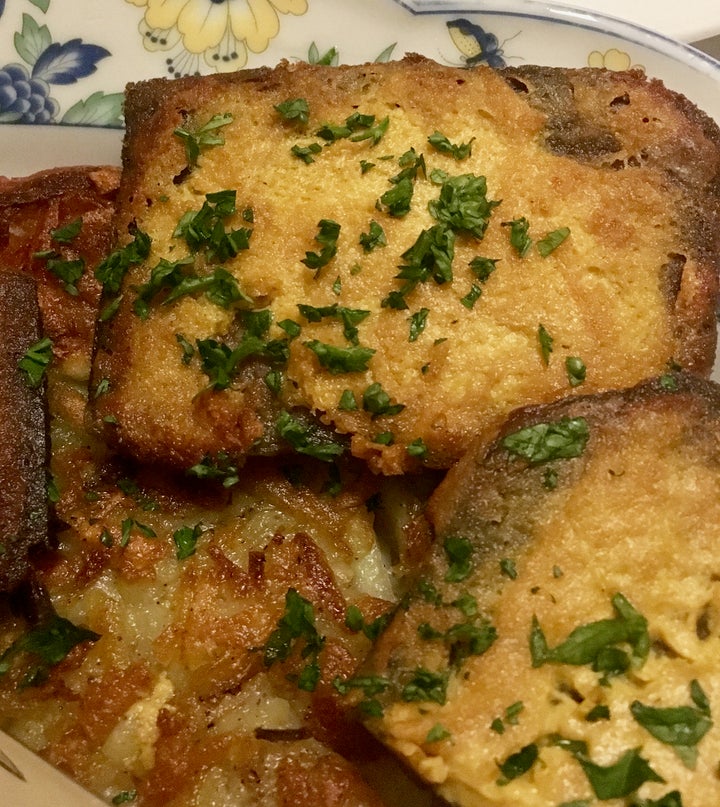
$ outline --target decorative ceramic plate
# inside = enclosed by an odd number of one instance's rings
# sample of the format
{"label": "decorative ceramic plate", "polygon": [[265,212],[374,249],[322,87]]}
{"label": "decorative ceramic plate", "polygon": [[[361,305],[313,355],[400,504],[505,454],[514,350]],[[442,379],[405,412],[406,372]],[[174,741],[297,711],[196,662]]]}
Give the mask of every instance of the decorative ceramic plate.
{"label": "decorative ceramic plate", "polygon": [[241,0],[72,0],[72,13],[68,15],[68,0],[0,0],[0,175],[18,175],[61,164],[118,162],[122,127],[122,94],[126,82],[153,77],[224,71],[275,63],[282,59],[353,63],[397,58],[413,50],[445,63],[458,65],[539,63],[563,66],[603,65],[613,70],[640,65],[720,120],[720,63],[694,49],[633,24],[569,6],[521,0]]}
{"label": "decorative ceramic plate", "polygon": [[119,163],[122,134],[122,100],[125,83],[153,77],[205,73],[276,64],[280,59],[352,63],[400,58],[405,52],[419,52],[439,62],[471,68],[483,62],[495,67],[528,63],[575,67],[590,65],[618,69],[638,66],[688,97],[720,121],[720,63],[694,49],[636,25],[577,8],[528,0],[0,0],[0,175],[16,176],[59,165]]}

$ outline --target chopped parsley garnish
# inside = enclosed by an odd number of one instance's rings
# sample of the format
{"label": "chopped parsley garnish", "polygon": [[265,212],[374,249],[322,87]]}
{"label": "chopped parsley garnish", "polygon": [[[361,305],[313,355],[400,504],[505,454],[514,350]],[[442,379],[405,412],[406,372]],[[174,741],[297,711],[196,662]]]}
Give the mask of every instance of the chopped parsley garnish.
{"label": "chopped parsley garnish", "polygon": [[430,743],[439,742],[449,738],[452,734],[440,723],[436,723],[428,732],[425,739],[425,742]]}
{"label": "chopped parsley garnish", "polygon": [[423,307],[408,318],[410,323],[409,332],[409,341],[412,342],[416,341],[425,328],[427,323],[427,318],[429,313],[429,309]]}
{"label": "chopped parsley garnish", "polygon": [[546,367],[549,363],[550,356],[553,351],[553,347],[554,339],[541,322],[538,326],[537,335],[538,342],[543,363]]}
{"label": "chopped parsley garnish", "polygon": [[581,385],[586,380],[586,367],[581,358],[568,356],[565,361],[565,365],[568,381],[571,387],[575,387]]}
{"label": "chopped parsley garnish", "polygon": [[436,130],[433,134],[428,137],[428,142],[441,153],[449,154],[457,160],[462,160],[471,157],[473,137],[468,143],[460,144],[454,144],[444,135]]}
{"label": "chopped parsley garnish", "polygon": [[428,208],[433,217],[456,232],[467,232],[479,239],[483,238],[493,210],[500,202],[487,199],[487,185],[485,177],[472,174],[447,177],[442,183],[438,200],[430,201]]}
{"label": "chopped parsley garnish", "polygon": [[346,388],[341,395],[338,405],[339,409],[346,411],[354,411],[358,410],[358,403],[352,390]]}
{"label": "chopped parsley garnish", "polygon": [[454,253],[455,236],[452,230],[440,225],[435,225],[430,228],[422,230],[413,245],[402,254],[403,263],[395,278],[407,280],[400,292],[404,295],[410,291],[419,283],[424,283],[431,279],[440,285],[453,280],[452,264]]}
{"label": "chopped parsley garnish", "polygon": [[224,190],[206,194],[202,207],[196,211],[188,211],[180,219],[173,233],[174,237],[183,238],[192,254],[204,250],[208,261],[223,263],[234,257],[242,250],[248,249],[252,230],[245,228],[226,230],[223,222],[236,212],[236,192],[232,190]]}
{"label": "chopped parsley garnish", "polygon": [[[107,256],[95,270],[95,277],[102,285],[105,293],[111,295],[118,295],[125,275],[132,266],[142,263],[150,253],[151,237],[139,229],[134,229],[133,240],[124,246],[115,250]],[[115,297],[100,314],[100,320],[105,321],[115,314],[120,301],[120,297]]]}
{"label": "chopped parsley garnish", "polygon": [[588,722],[596,722],[610,719],[610,708],[605,704],[597,704],[586,714],[585,719]]}
{"label": "chopped parsley garnish", "polygon": [[392,617],[392,611],[388,611],[380,615],[370,622],[366,622],[359,608],[354,605],[350,605],[346,612],[345,625],[351,630],[357,632],[362,631],[365,636],[373,642],[382,634],[389,624]]}
{"label": "chopped parsley garnish", "polygon": [[379,382],[374,382],[367,387],[363,393],[363,409],[372,414],[373,419],[382,416],[391,416],[399,413],[405,408],[405,404],[392,404],[390,397]]}
{"label": "chopped parsley garnish", "polygon": [[345,446],[340,442],[328,438],[327,433],[319,429],[312,428],[293,416],[287,411],[283,410],[278,417],[276,425],[279,436],[288,442],[296,452],[327,462],[331,462],[345,452]]}
{"label": "chopped parsley garnish", "polygon": [[469,539],[461,536],[449,536],[444,540],[443,547],[449,566],[445,576],[446,582],[460,582],[468,577],[472,571],[472,565],[473,545]]}
{"label": "chopped parsley garnish", "polygon": [[420,459],[426,458],[428,454],[428,448],[423,439],[421,438],[417,438],[406,446],[406,451],[409,456]]}
{"label": "chopped parsley garnish", "polygon": [[545,664],[591,665],[593,670],[609,675],[619,674],[632,667],[640,667],[647,657],[650,645],[647,621],[622,594],[617,593],[611,600],[616,616],[583,625],[573,629],[567,638],[554,648],[550,648],[537,618],[533,617],[529,643],[533,667],[539,667]]}
{"label": "chopped parsley garnish", "polygon": [[392,184],[398,184],[402,181],[407,179],[414,183],[419,175],[427,176],[425,160],[423,155],[416,152],[413,147],[401,155],[398,160],[398,164],[402,171],[389,179]]}
{"label": "chopped parsley garnish", "polygon": [[470,291],[459,300],[464,306],[470,310],[472,310],[475,304],[480,298],[482,294],[482,289],[480,285],[473,283],[471,286]]}
{"label": "chopped parsley garnish", "polygon": [[391,431],[385,431],[375,435],[373,440],[376,444],[389,446],[394,444],[394,433]]}
{"label": "chopped parsley garnish", "polygon": [[271,667],[275,662],[287,660],[295,645],[302,643],[301,657],[308,660],[297,678],[297,687],[306,691],[314,691],[320,677],[319,656],[326,639],[318,633],[315,623],[314,609],[312,603],[302,597],[294,588],[289,588],[285,597],[285,609],[282,617],[278,620],[276,629],[271,633],[263,648],[263,660],[266,667]]}
{"label": "chopped parsley garnish", "polygon": [[79,292],[77,284],[84,274],[85,270],[85,263],[83,259],[69,260],[63,259],[55,254],[47,257],[46,266],[47,270],[57,277],[63,284],[65,291],[73,296],[77,296]]}
{"label": "chopped parsley garnish", "polygon": [[422,668],[417,668],[410,679],[403,687],[401,693],[402,700],[407,702],[424,701],[432,701],[441,705],[445,703],[449,672],[435,672]]}
{"label": "chopped parsley garnish", "polygon": [[133,531],[137,531],[146,538],[156,538],[157,534],[150,526],[140,522],[133,518],[126,518],[121,523],[121,546],[126,547],[130,541]]}
{"label": "chopped parsley garnish", "polygon": [[490,727],[495,733],[501,734],[505,733],[506,725],[517,725],[519,722],[519,716],[524,709],[524,705],[522,701],[516,701],[505,709],[503,718],[498,717],[493,720]]}
{"label": "chopped parsley garnish", "polygon": [[[362,126],[350,125],[354,132],[349,138],[351,142],[360,142],[366,140],[370,140],[372,146],[376,145],[386,133],[389,126],[389,117],[387,116],[376,123],[373,116],[361,116],[363,120]],[[353,120],[351,116],[347,121],[349,122]]]}
{"label": "chopped parsley garnish", "polygon": [[510,558],[502,558],[499,563],[501,573],[505,576],[512,580],[517,579],[517,571],[515,562]]}
{"label": "chopped parsley garnish", "polygon": [[438,631],[428,623],[421,623],[418,627],[418,633],[421,638],[427,641],[442,640],[448,649],[450,665],[457,667],[461,665],[467,658],[484,654],[493,644],[497,637],[497,629],[489,623],[474,624],[470,622],[462,622],[452,626],[444,632]]}
{"label": "chopped parsley garnish", "polygon": [[359,243],[363,248],[364,252],[368,253],[381,246],[386,246],[387,240],[383,228],[374,220],[370,220],[369,229],[367,233],[362,233],[359,238]]}
{"label": "chopped parsley garnish", "polygon": [[81,217],[79,217],[69,223],[54,229],[50,233],[51,239],[55,242],[61,244],[71,244],[79,234],[81,231],[83,222]]}
{"label": "chopped parsley garnish", "polygon": [[208,376],[210,389],[221,390],[229,387],[237,373],[242,362],[250,356],[261,354],[265,351],[265,342],[257,336],[246,335],[235,349],[231,349],[227,344],[211,339],[197,340],[196,344],[203,372]]}
{"label": "chopped parsley garnish", "polygon": [[52,668],[66,658],[74,647],[84,642],[96,642],[101,636],[88,629],[77,626],[68,620],[54,613],[42,623],[19,637],[0,655],[0,677],[8,672],[18,657],[24,655],[28,656],[31,662],[18,687],[38,686],[46,681]]}
{"label": "chopped parsley garnish", "polygon": [[636,721],[658,740],[672,747],[688,768],[694,768],[697,758],[697,745],[713,725],[708,699],[697,680],[692,680],[690,687],[690,693],[694,706],[662,707],[648,706],[636,700],[630,706],[630,710]]}
{"label": "chopped parsley garnish", "polygon": [[503,447],[511,453],[526,459],[530,464],[534,465],[558,459],[566,459],[578,457],[582,454],[589,438],[589,425],[583,417],[571,418],[566,417],[554,422],[541,423],[530,426],[505,436],[502,440]]}
{"label": "chopped parsley garnish", "polygon": [[546,257],[550,254],[567,239],[570,234],[570,229],[567,227],[562,227],[551,232],[537,242],[537,247],[538,251],[542,257]]}
{"label": "chopped parsley garnish", "polygon": [[306,256],[302,261],[307,267],[316,271],[328,264],[336,254],[337,250],[337,243],[341,227],[340,223],[327,219],[323,219],[318,222],[318,232],[314,239],[322,246],[319,252],[306,251]]}
{"label": "chopped parsley garnish", "polygon": [[508,756],[503,762],[497,764],[500,770],[501,776],[497,781],[497,785],[505,785],[529,771],[538,759],[539,753],[538,746],[534,743],[525,746],[518,751]]}
{"label": "chopped parsley garnish", "polygon": [[191,168],[196,166],[201,152],[212,147],[224,145],[225,141],[224,136],[218,131],[233,122],[233,117],[231,113],[215,114],[204,124],[198,127],[189,128],[177,127],[173,134],[182,140],[185,148],[187,163]]}
{"label": "chopped parsley garnish", "polygon": [[190,475],[200,479],[209,479],[222,481],[223,486],[227,488],[231,487],[239,482],[239,470],[227,453],[220,451],[213,457],[207,455],[198,463],[189,468],[187,472]]}
{"label": "chopped parsley garnish", "polygon": [[528,233],[529,229],[529,221],[524,217],[520,217],[510,221],[501,222],[501,226],[510,227],[510,244],[521,258],[525,257],[531,249],[533,242]]}
{"label": "chopped parsley garnish", "polygon": [[317,136],[330,143],[347,138],[352,142],[359,142],[370,139],[372,145],[376,145],[383,137],[389,126],[389,116],[377,122],[374,115],[361,113],[357,111],[346,118],[343,124],[324,123],[315,133]]}
{"label": "chopped parsley garnish", "polygon": [[223,308],[227,308],[234,303],[240,301],[247,303],[254,302],[240,288],[236,278],[222,267],[215,267],[209,274],[201,275],[186,271],[186,267],[195,263],[191,256],[174,262],[161,259],[157,266],[153,268],[149,280],[144,284],[136,288],[137,297],[133,305],[134,312],[143,319],[149,317],[150,305],[155,297],[166,292],[162,304],[167,305],[186,295],[204,293],[208,300]]}
{"label": "chopped parsley garnish", "polygon": [[376,204],[377,209],[382,210],[386,212],[393,217],[400,218],[406,215],[410,210],[414,189],[413,181],[407,177],[403,177],[389,189],[383,193]]}
{"label": "chopped parsley garnish", "polygon": [[28,348],[25,353],[18,362],[18,366],[25,374],[28,385],[33,388],[39,387],[43,380],[45,373],[51,362],[53,357],[53,345],[52,340],[48,337],[43,337]]}
{"label": "chopped parsley garnish", "polygon": [[317,143],[311,143],[306,146],[294,145],[291,148],[291,153],[296,157],[300,159],[307,164],[310,164],[314,162],[314,157],[322,151],[322,146]]}
{"label": "chopped parsley garnish", "polygon": [[302,98],[295,98],[293,99],[288,99],[274,106],[274,108],[284,120],[291,121],[306,125],[309,120],[309,105],[306,99]]}
{"label": "chopped parsley garnish", "polygon": [[358,334],[357,325],[370,315],[370,310],[346,308],[335,303],[330,305],[318,307],[305,304],[298,304],[299,313],[309,322],[320,322],[323,318],[330,317],[338,318],[343,324],[343,332],[346,339],[354,345],[358,345]]}
{"label": "chopped parsley garnish", "polygon": [[114,796],[110,802],[114,805],[118,805],[130,803],[136,800],[138,795],[136,790],[131,790],[127,791],[121,791]]}
{"label": "chopped parsley garnish", "polygon": [[303,343],[306,347],[314,352],[322,366],[333,374],[339,374],[365,371],[371,358],[375,353],[375,349],[356,346],[343,348],[323,343],[318,340],[311,340]]}
{"label": "chopped parsley garnish", "polygon": [[474,275],[483,283],[487,281],[496,268],[496,265],[499,259],[493,259],[479,256],[475,256],[469,263],[469,266]]}
{"label": "chopped parsley garnish", "polygon": [[631,795],[647,782],[655,782],[662,783],[666,781],[652,769],[646,759],[641,756],[639,749],[632,749],[625,752],[615,763],[605,766],[595,763],[588,758],[586,752],[576,750],[573,754],[581,766],[589,782],[596,797],[601,800],[607,800],[626,797]]}
{"label": "chopped parsley garnish", "polygon": [[195,554],[198,540],[205,530],[201,523],[197,523],[193,527],[187,526],[182,526],[173,533],[173,538],[176,548],[176,559],[183,560]]}

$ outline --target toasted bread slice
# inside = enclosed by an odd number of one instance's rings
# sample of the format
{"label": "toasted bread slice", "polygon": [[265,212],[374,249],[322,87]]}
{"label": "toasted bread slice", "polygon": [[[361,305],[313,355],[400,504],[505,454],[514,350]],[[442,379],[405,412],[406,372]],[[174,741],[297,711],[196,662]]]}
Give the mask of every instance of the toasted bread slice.
{"label": "toasted bread slice", "polygon": [[7,270],[30,275],[37,281],[39,302],[42,313],[44,333],[52,339],[56,359],[65,363],[69,371],[87,375],[101,288],[93,273],[113,243],[111,223],[120,170],[112,166],[74,166],[49,169],[21,178],[0,178],[0,264]]}
{"label": "toasted bread slice", "polygon": [[[700,807],[720,802],[716,763],[720,749],[716,714],[720,707],[718,550],[720,530],[720,387],[697,379],[667,376],[627,391],[572,399],[515,413],[492,444],[478,444],[450,473],[431,498],[429,513],[437,542],[412,592],[377,643],[364,674],[344,684],[362,702],[371,730],[453,804],[477,807],[602,803],[675,804]],[[660,801],[676,790],[683,801]]]}
{"label": "toasted bread slice", "polygon": [[30,553],[33,548],[48,546],[47,470],[48,464],[48,429],[44,384],[30,380],[19,364],[27,351],[40,340],[41,324],[35,284],[31,277],[0,271],[0,422],[0,593],[11,590],[27,577],[30,567]]}
{"label": "toasted bread slice", "polygon": [[714,356],[717,279],[720,134],[716,125],[684,99],[638,72],[550,69],[520,70],[456,69],[414,55],[394,63],[335,67],[302,64],[176,81],[156,80],[129,86],[117,230],[120,248],[142,235],[148,256],[118,263],[124,278],[118,312],[103,326],[93,377],[108,393],[97,398],[96,419],[112,442],[137,457],[187,466],[218,452],[241,455],[286,447],[287,411],[309,413],[350,443],[351,452],[388,475],[425,465],[446,467],[460,456],[474,434],[493,429],[517,406],[556,399],[579,388],[589,392],[632,385],[674,363],[700,373],[709,372]]}

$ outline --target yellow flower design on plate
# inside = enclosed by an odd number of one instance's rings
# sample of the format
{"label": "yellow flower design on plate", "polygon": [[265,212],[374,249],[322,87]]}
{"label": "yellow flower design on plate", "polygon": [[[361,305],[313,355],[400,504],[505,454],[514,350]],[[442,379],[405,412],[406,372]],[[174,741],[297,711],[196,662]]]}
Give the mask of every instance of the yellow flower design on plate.
{"label": "yellow flower design on plate", "polygon": [[614,71],[622,71],[632,69],[644,70],[643,65],[633,64],[629,53],[612,48],[604,52],[592,51],[588,56],[588,66],[596,68],[605,68]]}
{"label": "yellow flower design on plate", "polygon": [[174,51],[172,58],[168,60],[168,70],[172,75],[198,73],[201,56],[208,66],[222,72],[242,68],[247,62],[248,52],[259,53],[266,49],[270,41],[279,33],[281,14],[303,15],[308,9],[308,0],[126,0],[132,4],[146,9],[139,27],[145,47],[149,50]]}

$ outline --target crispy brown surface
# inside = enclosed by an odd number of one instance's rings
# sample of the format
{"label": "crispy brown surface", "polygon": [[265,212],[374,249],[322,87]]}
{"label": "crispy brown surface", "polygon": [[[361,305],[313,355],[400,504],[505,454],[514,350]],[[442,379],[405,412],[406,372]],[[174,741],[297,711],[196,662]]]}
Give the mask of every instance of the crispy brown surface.
{"label": "crispy brown surface", "polygon": [[[43,317],[43,332],[53,339],[55,354],[59,359],[71,358],[91,345],[101,287],[93,276],[93,271],[107,252],[112,241],[111,221],[114,210],[114,200],[119,181],[119,169],[109,166],[80,166],[45,170],[23,178],[0,178],[0,264],[10,270],[30,275],[37,280],[39,301]],[[86,271],[78,284],[78,295],[68,295],[60,280],[47,270],[46,260],[35,257],[35,253],[51,249],[65,260],[83,259]],[[83,225],[78,235],[70,244],[62,245],[53,241],[51,232],[74,221],[82,217]],[[87,363],[87,356],[79,356]]]}
{"label": "crispy brown surface", "polygon": [[[579,356],[588,368],[584,392],[629,386],[674,364],[707,375],[714,358],[717,279],[720,140],[716,126],[688,102],[640,74],[585,70],[459,70],[410,56],[397,63],[330,68],[301,64],[172,82],[159,80],[130,86],[126,109],[127,125],[117,227],[123,244],[134,226],[154,238],[150,258],[127,272],[120,311],[102,330],[93,381],[110,380],[109,393],[98,398],[95,416],[107,439],[130,455],[183,467],[223,450],[235,456],[282,447],[273,425],[280,409],[306,410],[350,443],[350,451],[387,475],[426,465],[447,468],[477,432],[491,431],[517,406],[572,394],[564,359]],[[225,390],[207,391],[208,379],[197,357],[183,364],[176,337],[179,332],[191,346],[210,338],[234,348],[245,331],[240,313],[187,297],[164,307],[160,294],[143,322],[131,311],[137,289],[160,259],[175,260],[186,255],[186,245],[172,234],[181,215],[199,208],[207,193],[235,188],[238,212],[225,226],[242,226],[241,210],[253,208],[251,247],[225,263],[257,309],[270,309],[275,323],[290,319],[302,326],[301,336],[291,341],[280,394],[274,400],[264,382],[268,362],[247,365]],[[396,276],[420,232],[436,225],[426,206],[438,196],[432,170],[487,177],[488,199],[500,201],[482,239],[460,230],[455,238],[452,280],[422,282],[405,296],[406,311],[382,303],[403,286]],[[298,304],[369,311],[358,327],[358,345],[375,350],[365,369],[331,374],[306,345],[312,340],[342,348],[351,345],[336,317],[307,321],[298,311]],[[291,146],[324,141],[314,135],[323,122],[340,123],[353,111],[389,118],[389,127],[377,145],[343,139],[324,146],[309,165],[291,155]],[[424,157],[429,179],[419,171],[409,214],[395,217],[376,204],[400,169],[398,158],[412,148]],[[191,171],[175,127],[196,127],[225,112],[235,119],[221,130],[225,145],[203,151]],[[533,240],[566,225],[571,237],[545,259],[533,250],[521,259],[509,243],[507,221],[526,216]],[[341,224],[337,255],[317,275],[300,261],[319,246],[315,237],[322,218]],[[307,126],[283,120],[273,107],[288,98],[306,98],[311,112]],[[472,155],[460,161],[433,148],[426,140],[437,129],[455,144],[472,142]],[[401,411],[379,415],[364,402],[363,393],[376,382]],[[365,252],[357,241],[373,219],[383,227],[388,245]],[[478,281],[467,266],[475,256],[499,259],[489,279]],[[540,324],[552,335],[555,350],[546,365],[537,342]],[[409,316],[427,311],[426,330],[409,340]],[[421,462],[406,447],[420,439],[428,449]],[[460,303],[474,283],[483,294],[473,305]],[[356,411],[338,403],[346,389],[355,394]],[[274,323],[264,339],[287,337]],[[359,161],[371,160],[376,166],[363,174]],[[194,271],[210,269],[196,255]]]}
{"label": "crispy brown surface", "polygon": [[30,567],[30,550],[48,545],[47,466],[49,455],[48,428],[44,384],[33,389],[18,364],[28,349],[40,339],[41,328],[35,283],[30,277],[0,271],[0,331],[2,338],[0,349],[0,545],[0,593],[12,590],[29,575]]}
{"label": "crispy brown surface", "polygon": [[[585,743],[585,758],[608,767],[634,747],[665,782],[633,786],[636,797],[657,799],[674,789],[680,792],[683,806],[698,807],[716,803],[720,793],[713,766],[720,746],[720,729],[711,726],[697,743],[698,761],[688,767],[630,715],[630,704],[638,702],[658,708],[688,704],[691,680],[696,680],[708,697],[713,715],[720,702],[717,560],[720,477],[720,386],[688,377],[666,377],[626,391],[572,399],[515,413],[492,444],[479,442],[447,476],[432,497],[427,513],[436,533],[436,546],[419,574],[418,586],[375,646],[365,673],[384,678],[387,688],[376,696],[384,710],[381,718],[367,720],[373,731],[452,803],[475,806],[556,804],[591,797],[593,790],[580,765],[557,739]],[[622,595],[647,626],[647,645],[611,640],[608,647],[628,654],[629,667],[604,667],[598,656],[547,661],[536,655],[533,624],[543,629],[548,648],[557,648],[580,627],[620,618],[610,601]],[[542,424],[555,424],[584,418],[589,436],[585,448],[573,457],[532,463],[508,449],[505,439]],[[536,748],[540,760],[522,772],[505,777],[499,766],[527,745]],[[408,689],[421,670],[441,681],[433,696]],[[464,573],[448,542],[458,539],[471,547]],[[491,625],[495,639],[473,650],[469,638]],[[598,723],[586,716],[599,704],[608,711]],[[603,804],[624,805],[623,797],[606,795]],[[575,633],[576,649],[593,640]],[[443,729],[438,740],[428,736],[434,726]]]}

